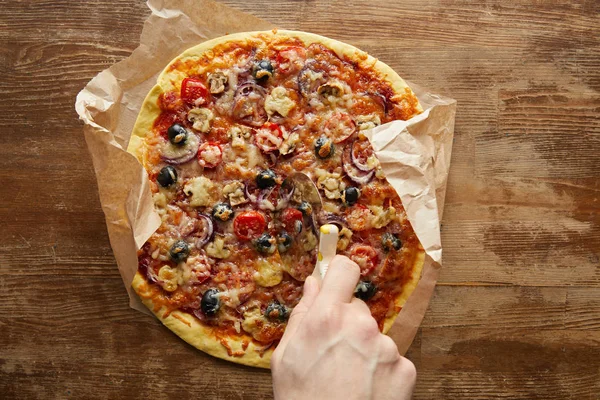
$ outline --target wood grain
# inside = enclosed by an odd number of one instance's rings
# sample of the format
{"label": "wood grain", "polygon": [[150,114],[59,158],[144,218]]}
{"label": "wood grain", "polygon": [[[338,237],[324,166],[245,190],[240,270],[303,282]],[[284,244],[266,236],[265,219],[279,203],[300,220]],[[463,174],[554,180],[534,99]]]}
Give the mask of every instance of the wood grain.
{"label": "wood grain", "polygon": [[[417,338],[407,354],[415,363],[419,373],[415,399],[600,399],[600,20],[599,1],[489,1],[437,0],[392,2],[380,0],[328,1],[226,0],[226,4],[271,21],[281,27],[311,31],[352,43],[386,62],[408,80],[458,99],[455,140],[442,233],[445,262],[439,285]],[[0,0],[0,332],[0,392],[3,398],[172,398],[243,399],[272,398],[270,373],[221,362],[192,349],[151,318],[131,310],[110,249],[92,167],[73,106],[76,93],[98,72],[129,55],[136,46],[148,11],[144,3],[125,0],[68,1],[64,0]]]}

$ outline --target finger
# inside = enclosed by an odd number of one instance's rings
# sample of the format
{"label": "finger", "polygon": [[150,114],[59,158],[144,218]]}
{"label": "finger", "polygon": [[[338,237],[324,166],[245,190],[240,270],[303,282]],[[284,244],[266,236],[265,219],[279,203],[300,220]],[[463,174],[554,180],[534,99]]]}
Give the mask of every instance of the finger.
{"label": "finger", "polygon": [[379,337],[379,358],[381,362],[395,363],[399,361],[401,356],[400,355],[396,343],[389,336],[381,334]]}
{"label": "finger", "polygon": [[352,300],[354,291],[360,277],[360,269],[358,265],[345,256],[337,255],[332,260],[326,275],[321,286],[317,301],[324,304],[341,303],[348,303]]}
{"label": "finger", "polygon": [[319,286],[316,278],[309,276],[306,280],[303,289],[303,297],[293,310],[288,321],[284,334],[279,343],[278,347],[285,347],[292,336],[293,336],[308,310],[314,302],[319,292]]}
{"label": "finger", "polygon": [[350,303],[353,308],[354,309],[358,312],[371,314],[370,310],[366,303],[362,300],[356,297],[353,297]]}

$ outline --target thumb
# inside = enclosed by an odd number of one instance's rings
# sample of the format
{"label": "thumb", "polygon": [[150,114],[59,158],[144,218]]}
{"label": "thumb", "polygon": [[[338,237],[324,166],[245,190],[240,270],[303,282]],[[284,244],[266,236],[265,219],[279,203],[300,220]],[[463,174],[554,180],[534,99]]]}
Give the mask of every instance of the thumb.
{"label": "thumb", "polygon": [[316,278],[312,276],[308,276],[304,284],[303,293],[303,297],[293,310],[286,327],[284,334],[279,343],[278,348],[284,349],[287,344],[298,328],[301,322],[319,293],[319,285]]}

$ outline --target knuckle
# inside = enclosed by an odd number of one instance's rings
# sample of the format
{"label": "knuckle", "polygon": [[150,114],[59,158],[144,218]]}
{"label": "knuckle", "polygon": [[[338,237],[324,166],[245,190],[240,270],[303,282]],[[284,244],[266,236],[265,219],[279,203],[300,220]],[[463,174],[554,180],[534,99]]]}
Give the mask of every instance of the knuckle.
{"label": "knuckle", "polygon": [[404,357],[400,357],[399,366],[399,373],[411,382],[416,382],[417,375],[417,371],[415,366],[413,362]]}
{"label": "knuckle", "polygon": [[360,314],[356,317],[355,322],[357,330],[363,339],[372,339],[372,338],[380,335],[380,333],[378,325],[374,318],[370,315],[364,314]]}

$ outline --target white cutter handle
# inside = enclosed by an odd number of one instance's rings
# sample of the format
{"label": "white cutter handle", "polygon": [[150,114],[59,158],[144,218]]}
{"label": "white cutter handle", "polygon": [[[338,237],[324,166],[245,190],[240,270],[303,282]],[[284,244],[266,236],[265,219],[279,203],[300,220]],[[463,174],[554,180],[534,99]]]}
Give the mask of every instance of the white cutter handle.
{"label": "white cutter handle", "polygon": [[336,254],[339,230],[338,227],[332,224],[325,224],[320,227],[320,235],[319,246],[315,270],[319,272],[321,279],[324,278],[329,266],[329,264]]}

